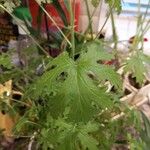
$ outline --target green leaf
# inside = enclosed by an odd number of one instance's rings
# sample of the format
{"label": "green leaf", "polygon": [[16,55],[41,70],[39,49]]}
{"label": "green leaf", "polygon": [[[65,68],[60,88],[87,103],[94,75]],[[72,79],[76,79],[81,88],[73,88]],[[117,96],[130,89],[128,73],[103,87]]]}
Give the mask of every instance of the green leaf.
{"label": "green leaf", "polygon": [[96,133],[99,129],[99,125],[97,123],[93,122],[88,122],[87,124],[83,125],[81,125],[78,135],[78,137],[81,143],[83,149],[86,150],[86,149],[93,150],[98,150],[98,142],[92,135],[92,133]]}
{"label": "green leaf", "polygon": [[88,124],[82,126],[81,129],[82,132],[90,133],[98,131],[99,127],[99,125],[98,124],[94,122],[95,123],[91,122],[86,123]]}
{"label": "green leaf", "polygon": [[1,65],[6,68],[9,69],[11,69],[13,65],[12,64],[10,56],[7,56],[9,55],[2,53],[4,54],[0,55],[0,65]]}
{"label": "green leaf", "polygon": [[[40,137],[41,144],[45,145],[48,149],[52,144],[54,147],[54,149],[59,150],[68,150],[66,149],[72,150],[76,150],[79,143],[82,147],[82,148],[86,150],[87,148],[90,150],[97,150],[98,143],[95,138],[91,136],[93,135],[89,135],[89,134],[98,130],[99,129],[97,124],[92,122],[88,122],[87,124],[74,124],[66,122],[64,119],[60,118],[56,120],[53,121],[55,122],[51,122],[47,128],[42,130],[42,133]],[[53,124],[53,126],[50,125]]]}
{"label": "green leaf", "polygon": [[[61,142],[60,146],[57,148],[55,149],[60,150],[75,150],[76,149],[75,146],[76,133],[69,131],[65,133],[65,137],[64,138]],[[64,135],[64,132],[63,133]]]}
{"label": "green leaf", "polygon": [[138,52],[137,54],[130,57],[126,62],[125,71],[128,72],[126,71],[132,72],[134,76],[135,76],[138,83],[142,84],[144,79],[145,79],[145,75],[143,74],[147,73],[148,70],[146,69],[145,64],[150,63],[150,61],[149,56],[144,55],[142,52]]}
{"label": "green leaf", "polygon": [[109,4],[111,7],[115,9],[115,12],[116,10],[119,14],[120,13],[122,9],[121,0],[105,0],[105,2]]}
{"label": "green leaf", "polygon": [[13,10],[13,14],[18,18],[21,20],[25,20],[23,19],[30,21],[31,23],[32,17],[30,11],[28,7],[20,6],[18,7],[17,7]]}
{"label": "green leaf", "polygon": [[145,55],[145,54],[141,52],[140,54],[139,54],[141,58],[145,63],[150,64],[150,56],[149,55]]}
{"label": "green leaf", "polygon": [[79,133],[79,135],[78,136],[81,142],[81,144],[84,150],[88,149],[89,150],[99,150],[97,146],[98,144],[98,142],[92,137],[85,133]]}
{"label": "green leaf", "polygon": [[89,62],[90,63],[96,63],[96,61],[101,60],[110,60],[114,58],[114,56],[110,53],[107,52],[103,47],[102,43],[99,41],[92,41],[94,42],[90,42],[85,44],[85,51],[87,51],[87,53],[84,53],[82,56],[82,60],[85,61],[85,60]]}
{"label": "green leaf", "polygon": [[98,7],[98,6],[100,2],[100,0],[91,0],[91,2],[94,7]]}
{"label": "green leaf", "polygon": [[143,125],[144,126],[140,134],[142,134],[140,136],[145,145],[144,146],[144,150],[148,150],[150,146],[150,141],[149,143],[150,139],[150,121],[144,113],[142,113]]}
{"label": "green leaf", "polygon": [[[105,57],[102,49],[98,50],[97,43],[91,43],[88,50],[76,61],[72,60],[67,53],[63,53],[47,65],[48,71],[32,86],[33,90],[29,90],[31,93],[32,98],[37,99],[40,97],[48,98],[48,107],[50,112],[52,116],[56,118],[64,112],[67,106],[70,110],[68,116],[69,121],[78,122],[82,121],[86,122],[89,121],[92,117],[98,113],[100,108],[111,108],[113,105],[112,97],[107,93],[104,88],[98,87],[93,80],[88,76],[89,72],[94,71],[97,73],[100,80],[110,79],[113,84],[114,82],[117,87],[118,85],[117,80],[119,80],[118,76],[113,74],[111,77],[107,74],[113,73],[111,69],[105,69],[105,74],[103,73],[102,66],[98,66],[97,61],[100,59],[106,59],[110,58],[109,54]],[[98,55],[94,55],[95,52]],[[112,80],[115,76],[114,81]]]}
{"label": "green leaf", "polygon": [[[105,65],[99,64],[96,62],[99,60],[110,60],[114,58],[114,56],[110,53],[109,53],[103,49],[102,44],[98,41],[90,43],[87,44],[87,53],[83,54],[83,55],[80,61],[81,65],[83,62],[83,64],[87,63],[88,65],[88,70],[93,72],[93,73],[97,75],[98,78],[102,81],[107,81],[105,80],[111,81],[109,82],[117,88],[115,89],[122,89],[122,84],[121,77],[114,71],[112,67]],[[95,61],[96,59],[97,61]]]}
{"label": "green leaf", "polygon": [[108,81],[110,81],[111,84],[115,86],[115,88],[121,90],[122,88],[122,83],[120,75],[115,72],[110,66],[102,65],[97,66],[99,65],[95,66],[95,69],[94,67],[90,69],[99,76],[101,80]]}
{"label": "green leaf", "polygon": [[14,132],[16,133],[20,132],[24,125],[28,123],[28,118],[22,117],[22,119],[21,117],[17,123],[14,128]]}

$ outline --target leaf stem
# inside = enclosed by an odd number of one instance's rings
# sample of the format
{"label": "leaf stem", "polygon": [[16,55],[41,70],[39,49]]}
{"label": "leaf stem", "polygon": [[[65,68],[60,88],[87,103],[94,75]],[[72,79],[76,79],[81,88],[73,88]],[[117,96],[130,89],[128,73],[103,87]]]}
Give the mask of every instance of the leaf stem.
{"label": "leaf stem", "polygon": [[114,46],[115,53],[116,53],[117,47],[117,42],[118,40],[116,31],[114,18],[113,11],[110,5],[109,6],[110,10],[110,14],[112,27],[113,36]]}
{"label": "leaf stem", "polygon": [[95,38],[95,39],[99,37],[99,36],[103,30],[106,24],[107,23],[110,16],[110,13],[109,13],[105,21],[100,30],[97,34]]}
{"label": "leaf stem", "polygon": [[92,22],[91,18],[90,13],[89,5],[87,0],[85,0],[86,8],[89,22],[89,25],[90,33],[93,40],[93,33]]}
{"label": "leaf stem", "polygon": [[[91,21],[97,9],[97,7],[96,7],[91,14],[90,18],[90,22]],[[85,29],[84,35],[86,35],[86,34],[89,30],[90,26],[89,24],[86,30]]]}
{"label": "leaf stem", "polygon": [[75,35],[74,26],[74,22],[75,8],[74,9],[75,4],[75,0],[73,0],[73,7],[72,6],[72,1],[70,0],[69,1],[69,7],[70,17],[71,31],[71,37],[72,51],[72,59],[74,59],[75,51]]}

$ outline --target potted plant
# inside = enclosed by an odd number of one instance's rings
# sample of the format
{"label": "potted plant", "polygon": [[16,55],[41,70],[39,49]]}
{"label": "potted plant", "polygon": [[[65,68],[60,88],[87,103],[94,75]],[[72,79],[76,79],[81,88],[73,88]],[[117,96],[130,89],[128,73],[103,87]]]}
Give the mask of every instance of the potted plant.
{"label": "potted plant", "polygon": [[[13,99],[10,109],[14,111],[14,114],[18,116],[16,124],[13,129],[13,137],[21,139],[23,138],[28,144],[23,142],[18,145],[18,149],[22,147],[29,150],[34,149],[39,149],[46,150],[50,149],[71,150],[82,150],[87,149],[91,150],[108,149],[114,149],[116,145],[121,144],[126,145],[131,149],[142,149],[146,143],[140,135],[136,136],[136,133],[140,133],[142,124],[141,126],[140,114],[135,110],[131,110],[130,107],[120,101],[120,98],[124,96],[122,87],[123,79],[116,70],[115,65],[108,65],[107,62],[118,58],[117,51],[117,37],[114,24],[113,9],[120,13],[121,7],[121,1],[106,1],[110,7],[109,11],[112,19],[113,35],[115,45],[113,52],[107,52],[105,49],[107,43],[104,41],[93,37],[89,4],[87,0],[85,0],[89,19],[89,27],[87,32],[90,31],[91,37],[87,39],[86,33],[84,34],[79,33],[74,30],[74,13],[72,8],[71,1],[67,1],[66,6],[70,13],[70,25],[65,33],[55,24],[64,39],[61,44],[61,53],[55,58],[51,58],[48,54],[42,55],[36,51],[37,47],[32,45],[32,46],[22,51],[28,63],[22,68],[18,68],[12,65],[9,58],[10,54],[5,54],[0,56],[3,68],[0,80],[3,83],[9,79],[13,79],[13,89],[22,92],[22,97]],[[136,69],[138,65],[143,66],[143,60],[149,61],[149,57],[144,55],[141,53],[133,51],[130,59],[125,60],[125,70],[129,70],[136,75],[136,80],[142,83],[144,76],[138,73]],[[55,22],[42,5],[38,4],[51,21],[55,23]],[[1,3],[0,7],[7,11],[13,17],[14,17]],[[134,45],[135,47],[137,44],[136,42],[139,36],[137,34]],[[97,5],[100,1],[92,1],[92,3]],[[36,43],[39,47],[45,51],[36,41]],[[14,149],[17,149],[17,145],[15,145]],[[120,62],[119,67],[123,64]],[[136,130],[135,134],[131,133]],[[141,61],[136,58],[141,58]],[[110,85],[110,90],[108,87]]]}

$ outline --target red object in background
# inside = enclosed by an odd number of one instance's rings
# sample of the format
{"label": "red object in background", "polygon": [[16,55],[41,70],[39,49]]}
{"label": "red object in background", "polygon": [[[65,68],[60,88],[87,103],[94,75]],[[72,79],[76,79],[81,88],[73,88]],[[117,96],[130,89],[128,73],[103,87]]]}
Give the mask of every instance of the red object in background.
{"label": "red object in background", "polygon": [[109,61],[104,61],[103,64],[106,65],[114,65],[118,64],[118,60],[114,59],[113,59]]}
{"label": "red object in background", "polygon": [[[131,44],[132,44],[135,38],[135,36],[132,36],[129,40],[128,42]],[[146,38],[144,38],[143,41],[146,42],[149,40]]]}
{"label": "red object in background", "polygon": [[[51,4],[46,4],[46,8],[45,8],[46,10],[54,20],[61,29],[64,25],[62,20],[54,6]],[[37,26],[37,22],[39,7],[40,7],[35,0],[29,0],[30,11],[32,16],[32,24],[35,29]],[[79,18],[80,10],[80,0],[76,0],[75,7],[74,6],[75,10],[75,30],[78,31]],[[64,0],[58,0],[61,6],[64,11],[68,21],[69,23],[69,17],[70,19],[69,13],[63,1]],[[49,28],[54,29],[56,29],[56,27],[48,17],[47,16],[48,24]],[[43,14],[42,20],[42,24],[41,26],[43,31],[45,31],[46,28],[45,23],[44,16]]]}

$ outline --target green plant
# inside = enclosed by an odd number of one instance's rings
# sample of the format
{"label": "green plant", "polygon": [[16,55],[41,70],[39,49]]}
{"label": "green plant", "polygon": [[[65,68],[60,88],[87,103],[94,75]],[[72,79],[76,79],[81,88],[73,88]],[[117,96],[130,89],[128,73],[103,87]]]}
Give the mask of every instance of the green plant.
{"label": "green plant", "polygon": [[[44,55],[39,54],[36,47],[30,47],[21,51],[25,56],[28,63],[20,69],[10,63],[10,60],[6,54],[0,56],[0,60],[2,60],[3,72],[0,76],[0,82],[3,83],[9,79],[13,79],[14,88],[15,88],[23,93],[21,100],[15,100],[12,105],[14,110],[20,115],[19,119],[14,129],[14,135],[21,137],[25,137],[30,138],[28,149],[32,147],[33,141],[37,145],[38,149],[46,150],[50,149],[71,150],[96,150],[101,149],[107,150],[114,146],[114,144],[121,142],[128,145],[128,140],[135,145],[134,137],[127,132],[126,127],[134,125],[135,130],[139,130],[139,121],[137,116],[119,101],[120,96],[123,94],[122,89],[122,79],[120,75],[116,73],[115,67],[106,65],[102,62],[116,58],[116,55],[107,52],[104,47],[105,43],[97,39],[91,38],[88,42],[85,35],[82,35],[74,31],[74,16],[70,1],[65,1],[70,12],[71,27],[67,29],[69,33],[69,37],[56,25],[65,40],[65,45],[63,48],[63,52],[57,57],[53,59],[46,54]],[[142,54],[138,57],[142,57],[140,62],[134,62],[138,59],[130,59],[126,67],[129,71],[133,69],[133,61],[136,65],[143,64],[142,60],[149,60],[149,58]],[[116,2],[111,0],[106,2],[111,6],[110,14],[114,8],[119,13],[121,9],[121,4],[120,0]],[[107,88],[106,81],[110,83],[114,87],[114,91],[107,92]],[[124,117],[116,120],[112,118],[124,111]],[[40,5],[41,9],[47,14],[49,18],[54,22],[52,18],[46,11],[42,5]],[[140,81],[144,78],[136,72],[137,81]],[[88,30],[92,35],[92,25],[90,25]],[[92,1],[96,7],[98,3],[100,1]],[[123,135],[123,139],[118,138],[119,134]],[[89,23],[91,24],[91,17],[89,12]],[[1,8],[3,8],[9,12],[3,5],[0,5]],[[114,37],[114,42],[117,42],[116,35]],[[86,3],[88,12],[88,3]],[[111,26],[115,27],[112,20],[113,25]],[[113,20],[113,15],[111,17]]]}

